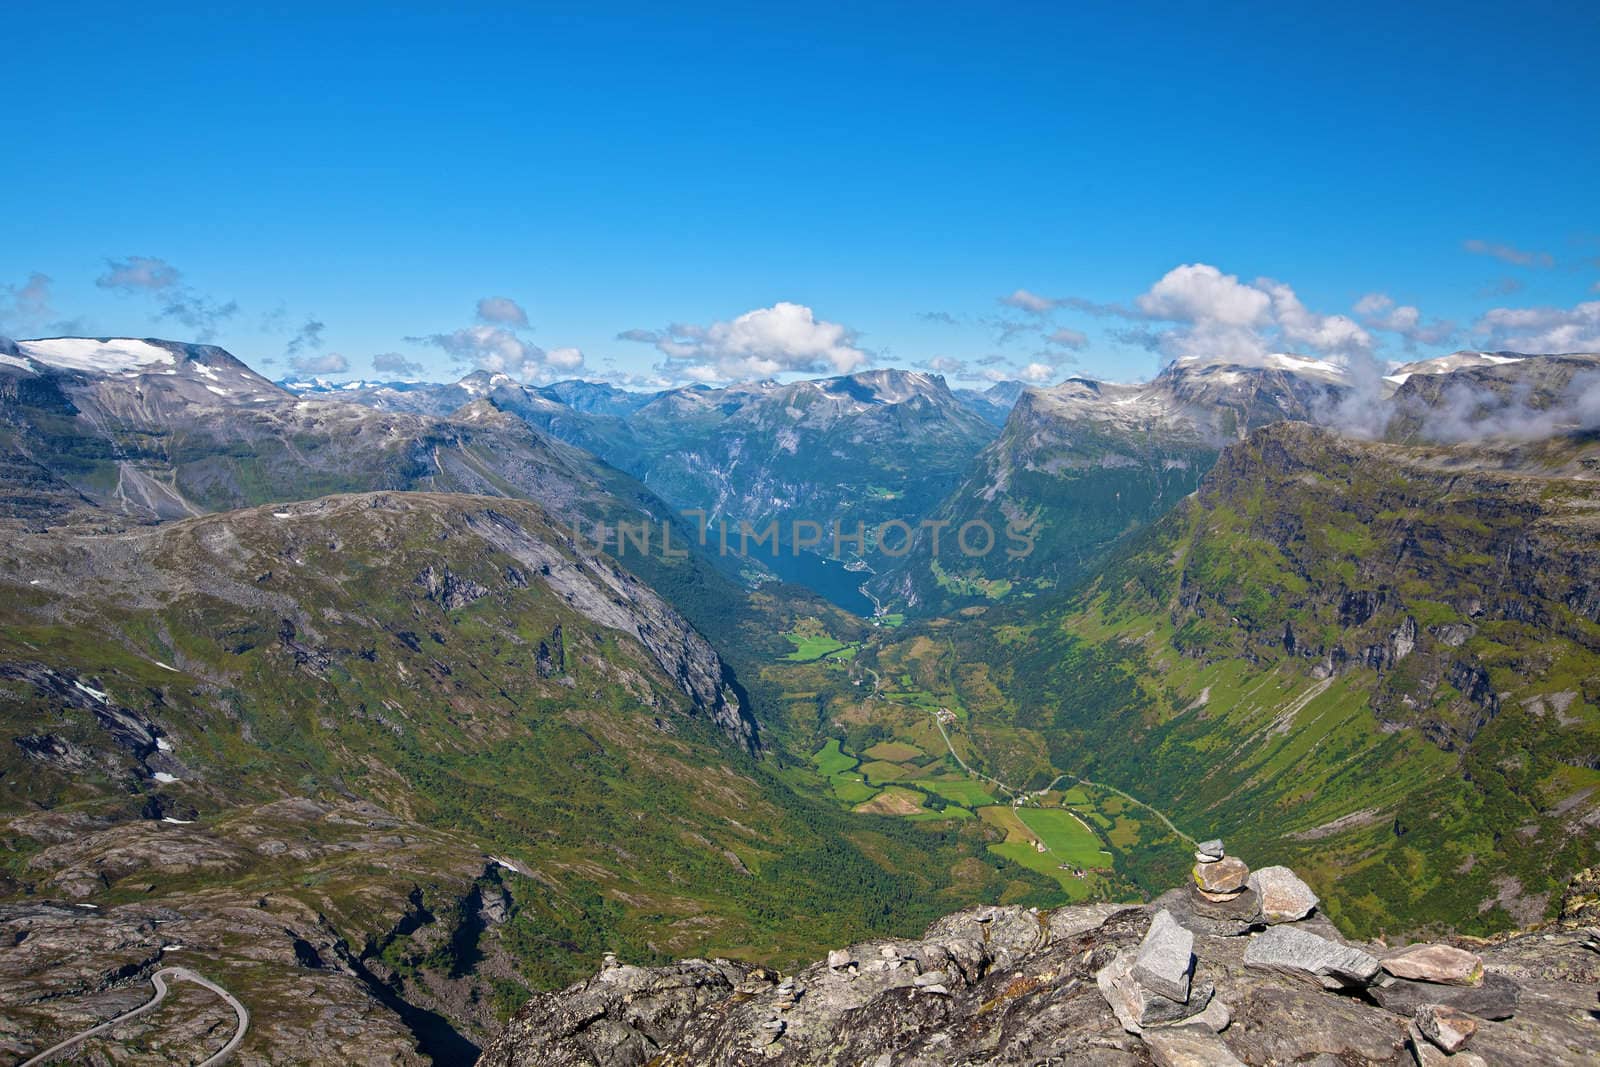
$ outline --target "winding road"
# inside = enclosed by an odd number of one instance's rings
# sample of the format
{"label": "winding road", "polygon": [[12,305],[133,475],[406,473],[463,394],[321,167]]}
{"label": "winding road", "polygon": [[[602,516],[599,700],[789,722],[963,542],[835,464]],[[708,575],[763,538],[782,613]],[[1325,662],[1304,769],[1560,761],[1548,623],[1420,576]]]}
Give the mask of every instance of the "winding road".
{"label": "winding road", "polygon": [[968,765],[956,751],[942,722],[935,712],[932,717],[951,756],[970,775],[991,783],[1015,798],[1048,793],[1063,781],[1069,779],[1077,783],[1109,791],[1152,813],[1176,836],[1191,846],[1196,846],[1196,839],[1178,829],[1164,812],[1117,787],[1095,782],[1077,775],[1066,773],[1060,774],[1043,789],[1029,793],[1015,789],[998,779],[975,770]]}
{"label": "winding road", "polygon": [[167,979],[192,982],[212,991],[224,1000],[236,1013],[238,1022],[235,1034],[221,1050],[200,1062],[196,1067],[212,1067],[223,1062],[231,1055],[242,1041],[248,1028],[250,1019],[248,1009],[228,991],[188,968],[177,966],[159,968],[150,978],[155,990],[153,997],[142,1005],[46,1049],[23,1062],[17,1067],[29,1067],[45,1063],[86,1039],[102,1034],[119,1025],[154,1009],[162,1003],[168,992]]}

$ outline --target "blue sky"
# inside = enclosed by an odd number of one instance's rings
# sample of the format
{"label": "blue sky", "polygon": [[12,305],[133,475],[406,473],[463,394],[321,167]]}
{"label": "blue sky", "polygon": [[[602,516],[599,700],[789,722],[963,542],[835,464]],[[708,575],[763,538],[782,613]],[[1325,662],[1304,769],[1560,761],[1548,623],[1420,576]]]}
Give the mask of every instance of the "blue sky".
{"label": "blue sky", "polygon": [[1599,8],[1589,4],[1302,5],[923,5],[615,5],[601,14],[545,5],[306,6],[64,5],[17,5],[5,17],[11,103],[0,123],[10,158],[0,172],[0,331],[209,337],[276,377],[297,366],[374,377],[372,362],[443,378],[481,364],[533,377],[608,376],[639,383],[892,365],[942,368],[953,375],[1146,377],[1167,357],[1291,350],[1339,358],[1411,358],[1469,345],[1600,347]]}

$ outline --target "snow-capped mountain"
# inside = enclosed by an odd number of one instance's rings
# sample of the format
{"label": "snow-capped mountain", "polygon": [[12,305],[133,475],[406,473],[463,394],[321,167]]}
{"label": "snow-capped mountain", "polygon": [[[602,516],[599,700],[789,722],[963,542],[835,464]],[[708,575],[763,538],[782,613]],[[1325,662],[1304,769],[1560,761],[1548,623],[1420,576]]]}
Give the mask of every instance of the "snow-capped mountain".
{"label": "snow-capped mountain", "polygon": [[265,501],[296,500],[338,491],[421,489],[474,493],[528,495],[558,513],[612,505],[605,483],[617,474],[465,388],[450,413],[481,405],[462,418],[348,402],[365,390],[315,382],[300,396],[264,378],[221,348],[154,339],[108,338],[49,338],[0,343],[0,476],[10,488],[0,502],[0,518],[35,526],[80,521],[101,524],[180,518]]}
{"label": "snow-capped mountain", "polygon": [[0,373],[58,378],[80,398],[102,392],[102,384],[121,383],[107,394],[125,393],[129,383],[143,403],[173,405],[222,405],[268,403],[285,399],[289,394],[219,347],[154,339],[58,337],[10,342],[0,353]]}

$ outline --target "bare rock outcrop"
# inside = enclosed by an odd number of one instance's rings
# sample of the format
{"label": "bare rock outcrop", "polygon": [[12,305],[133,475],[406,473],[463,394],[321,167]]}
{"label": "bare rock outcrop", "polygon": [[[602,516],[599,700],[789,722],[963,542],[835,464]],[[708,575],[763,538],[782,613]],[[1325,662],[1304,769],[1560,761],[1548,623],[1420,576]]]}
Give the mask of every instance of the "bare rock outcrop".
{"label": "bare rock outcrop", "polygon": [[610,1067],[769,1064],[892,1067],[986,1064],[1262,1065],[1283,1063],[1515,1065],[1592,1063],[1600,1052],[1600,1032],[1591,1013],[1600,963],[1588,931],[1564,929],[1526,933],[1470,952],[1483,966],[1451,966],[1438,973],[1458,984],[1395,977],[1383,963],[1418,974],[1415,958],[1460,965],[1467,952],[1457,946],[1421,946],[1409,951],[1352,943],[1315,912],[1293,921],[1283,914],[1302,908],[1286,869],[1269,869],[1297,900],[1269,918],[1261,914],[1262,895],[1250,892],[1247,916],[1200,930],[1195,905],[1217,907],[1196,884],[1172,892],[1155,905],[1086,905],[1049,911],[985,906],[946,916],[915,940],[877,940],[830,951],[824,960],[786,976],[725,961],[692,960],[659,969],[609,965],[589,981],[532,999],[485,1049],[480,1067]]}

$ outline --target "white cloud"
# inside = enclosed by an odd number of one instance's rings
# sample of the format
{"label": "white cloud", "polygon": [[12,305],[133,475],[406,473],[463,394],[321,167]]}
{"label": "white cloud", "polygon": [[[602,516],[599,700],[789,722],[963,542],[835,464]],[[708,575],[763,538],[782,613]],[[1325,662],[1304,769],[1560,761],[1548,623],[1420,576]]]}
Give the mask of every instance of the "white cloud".
{"label": "white cloud", "polygon": [[1550,307],[1516,308],[1495,308],[1480,316],[1475,331],[1485,339],[1486,347],[1530,353],[1600,352],[1600,301],[1587,301],[1569,309]]}
{"label": "white cloud", "polygon": [[509,330],[487,325],[474,325],[446,333],[406,338],[408,342],[428,344],[440,348],[456,361],[471,364],[478,369],[507,374],[520,378],[533,377],[542,367],[545,354],[539,347],[523,340]]}
{"label": "white cloud", "polygon": [[130,256],[119,260],[107,260],[107,271],[95,280],[98,287],[126,294],[146,295],[160,302],[159,317],[174,320],[188,327],[197,340],[211,340],[222,321],[239,313],[239,306],[235,301],[216,302],[192,288],[181,284],[182,274],[176,267],[159,257]]}
{"label": "white cloud", "polygon": [[1554,266],[1554,258],[1550,253],[1524,250],[1506,244],[1486,241],[1478,239],[1463,240],[1462,248],[1470,254],[1486,256],[1517,266],[1549,268]]}
{"label": "white cloud", "polygon": [[480,322],[515,327],[528,327],[529,320],[525,310],[513,299],[506,297],[484,297],[477,302],[477,316]]}
{"label": "white cloud", "polygon": [[619,335],[622,339],[651,342],[666,358],[660,371],[675,378],[710,383],[769,377],[784,373],[849,373],[869,362],[868,353],[856,345],[856,333],[846,326],[816,318],[811,307],[781,301],[771,307],[751,310],[732,320],[715,322],[709,325],[675,324],[662,331],[631,330]]}
{"label": "white cloud", "polygon": [[1448,342],[1457,332],[1453,322],[1440,319],[1426,324],[1419,309],[1411,305],[1398,305],[1388,294],[1374,292],[1364,295],[1353,307],[1364,325],[1371,329],[1395,333],[1402,338],[1408,351],[1414,350],[1418,344],[1439,345]]}
{"label": "white cloud", "polygon": [[504,297],[490,297],[479,300],[476,310],[480,323],[449,332],[404,338],[410,343],[431,345],[444,351],[456,362],[471,364],[475,369],[507,374],[522,380],[547,379],[557,374],[576,370],[584,364],[584,355],[578,348],[566,347],[547,351],[518,334],[517,329],[527,325],[527,315],[515,301]]}
{"label": "white cloud", "polygon": [[1297,351],[1308,350],[1325,355],[1350,356],[1370,353],[1373,346],[1372,337],[1353,320],[1343,315],[1322,315],[1306,309],[1289,285],[1267,279],[1259,279],[1257,285],[1271,297],[1272,311],[1282,336],[1290,348]]}
{"label": "white cloud", "polygon": [[970,377],[970,366],[967,361],[942,355],[936,356],[921,363],[921,367],[934,373],[955,377]]}
{"label": "white cloud", "polygon": [[286,345],[286,354],[293,358],[302,352],[314,352],[322,347],[322,335],[326,324],[314,318],[308,318]]}
{"label": "white cloud", "polygon": [[1229,327],[1250,327],[1266,322],[1273,301],[1266,292],[1242,282],[1234,275],[1225,275],[1216,267],[1204,263],[1182,265],[1171,270],[1136,300],[1137,308],[1152,319],[1214,324]]}
{"label": "white cloud", "polygon": [[557,370],[574,370],[582,366],[584,362],[584,356],[580,349],[573,347],[562,347],[550,350],[546,354],[545,361],[548,367]]}
{"label": "white cloud", "polygon": [[1170,358],[1193,358],[1255,364],[1274,352],[1291,351],[1344,360],[1370,357],[1374,344],[1371,334],[1351,317],[1339,314],[1327,315],[1306,308],[1290,285],[1265,277],[1248,283],[1211,265],[1197,262],[1172,269],[1135,300],[1132,310],[1105,306],[1109,312],[1123,317],[1175,324],[1166,328],[1134,327],[1113,334],[1122,341],[1143,345]]}
{"label": "white cloud", "polygon": [[1031,384],[1047,384],[1056,376],[1056,369],[1048,364],[1034,361],[1017,371],[1017,377]]}
{"label": "white cloud", "polygon": [[8,330],[19,333],[26,329],[37,328],[52,317],[51,300],[51,279],[43,273],[33,271],[23,284],[0,286],[0,335]]}

